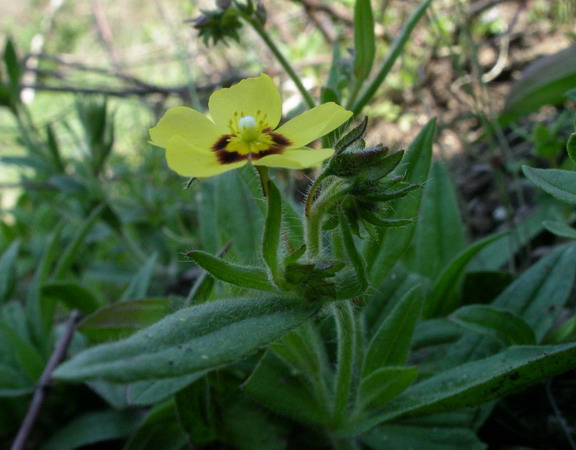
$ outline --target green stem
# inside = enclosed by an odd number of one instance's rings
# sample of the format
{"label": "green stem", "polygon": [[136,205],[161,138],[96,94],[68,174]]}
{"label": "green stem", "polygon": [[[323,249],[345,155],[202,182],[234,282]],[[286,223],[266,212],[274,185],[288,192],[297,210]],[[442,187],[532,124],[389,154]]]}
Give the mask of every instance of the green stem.
{"label": "green stem", "polygon": [[337,426],[342,424],[346,421],[349,411],[349,401],[354,369],[356,340],[356,323],[352,304],[349,300],[339,305],[333,305],[333,312],[336,322],[338,350],[337,370],[333,416],[333,424]]}
{"label": "green stem", "polygon": [[430,4],[431,0],[424,0],[404,25],[400,33],[394,42],[388,54],[376,76],[361,97],[355,104],[352,110],[355,116],[359,114],[363,108],[375,94],[378,89],[392,68],[397,59],[400,55],[413,30],[416,26],[424,14],[427,8]]}
{"label": "green stem", "polygon": [[[342,195],[341,183],[334,183],[324,189],[321,195],[309,210],[308,214],[305,221],[306,238],[307,256],[310,260],[314,260],[320,253],[321,233],[322,218],[326,212]],[[309,197],[314,193],[311,190]]]}
{"label": "green stem", "polygon": [[316,105],[314,100],[291,65],[281,52],[263,26],[258,20],[253,18],[245,13],[239,8],[240,13],[244,20],[250,24],[262,39],[295,84],[297,88],[300,92],[309,108],[312,108]]}
{"label": "green stem", "polygon": [[310,213],[312,204],[315,194],[317,190],[320,185],[320,183],[325,177],[322,172],[314,181],[309,191],[306,199],[305,210],[305,216],[308,217]]}

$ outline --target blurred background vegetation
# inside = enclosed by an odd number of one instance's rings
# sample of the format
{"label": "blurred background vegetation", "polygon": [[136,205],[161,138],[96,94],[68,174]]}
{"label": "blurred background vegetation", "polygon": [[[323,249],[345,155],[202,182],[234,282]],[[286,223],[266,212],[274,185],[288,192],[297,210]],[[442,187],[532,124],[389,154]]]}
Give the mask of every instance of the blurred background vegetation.
{"label": "blurred background vegetation", "polygon": [[[265,71],[279,82],[286,115],[304,108],[300,95],[259,36],[247,25],[238,30],[238,38],[207,44],[194,27],[202,13],[216,8],[213,1],[26,0],[0,3],[0,40],[5,46],[1,78],[7,87],[16,77],[18,86],[3,94],[0,112],[0,232],[1,323],[15,323],[12,332],[0,327],[8,362],[0,368],[0,376],[10,380],[10,366],[24,367],[25,377],[2,393],[10,395],[0,403],[0,436],[11,436],[21,421],[28,404],[16,395],[30,394],[54,341],[40,331],[60,322],[50,314],[59,304],[57,318],[73,307],[87,314],[117,299],[162,298],[154,307],[168,311],[187,295],[199,272],[184,261],[183,252],[195,247],[216,253],[246,227],[260,227],[256,206],[236,177],[225,183],[205,183],[190,190],[183,189],[185,181],[166,168],[163,150],[148,145],[148,130],[171,105],[188,105],[203,110],[213,90]],[[469,238],[477,238],[524,221],[536,210],[538,194],[520,176],[520,164],[572,169],[563,149],[573,129],[574,94],[564,94],[576,85],[576,51],[574,45],[574,3],[569,0],[434,0],[382,87],[364,110],[370,121],[366,141],[404,149],[432,116],[439,119],[434,153],[445,162],[457,187],[460,208]],[[264,0],[267,30],[317,99],[328,77],[335,47],[341,55],[341,72],[352,71],[353,0]],[[378,58],[384,58],[403,24],[421,1],[374,1]],[[44,439],[54,427],[62,425],[76,412],[103,401],[83,391],[63,412],[61,416],[44,416],[37,439]],[[521,269],[545,252],[557,239],[539,229],[532,232],[532,248],[517,262]],[[236,238],[229,255],[248,264],[256,258],[256,243]],[[309,181],[307,173],[277,174],[298,199]],[[237,204],[241,214],[216,208],[225,202]],[[99,394],[110,403],[123,401],[100,389]],[[54,411],[61,407],[58,400],[48,406]]]}

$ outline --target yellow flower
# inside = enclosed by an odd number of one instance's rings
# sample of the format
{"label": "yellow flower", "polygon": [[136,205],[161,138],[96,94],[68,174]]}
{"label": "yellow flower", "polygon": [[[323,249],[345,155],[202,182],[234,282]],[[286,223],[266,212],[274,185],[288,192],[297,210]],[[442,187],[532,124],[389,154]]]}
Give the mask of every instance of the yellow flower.
{"label": "yellow flower", "polygon": [[258,77],[243,80],[233,87],[221,89],[212,94],[209,100],[209,109],[212,121],[196,110],[185,107],[175,107],[168,110],[155,127],[150,129],[151,143],[157,146],[165,148],[168,166],[180,175],[192,177],[208,177],[241,167],[249,161],[254,165],[298,169],[311,167],[328,158],[334,153],[333,149],[309,149],[305,145],[334,130],[351,117],[352,113],[333,103],[325,103],[305,112],[277,128],[281,118],[282,105],[280,95],[272,80],[267,75],[263,74]]}

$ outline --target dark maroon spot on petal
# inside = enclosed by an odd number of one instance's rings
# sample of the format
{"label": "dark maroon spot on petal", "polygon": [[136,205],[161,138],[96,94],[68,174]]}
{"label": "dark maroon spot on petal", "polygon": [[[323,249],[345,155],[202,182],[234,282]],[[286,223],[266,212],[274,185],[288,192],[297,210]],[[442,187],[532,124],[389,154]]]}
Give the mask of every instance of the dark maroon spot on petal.
{"label": "dark maroon spot on petal", "polygon": [[273,141],[277,146],[286,147],[290,145],[291,145],[291,143],[287,138],[280,134],[276,133],[269,133],[269,134]]}
{"label": "dark maroon spot on petal", "polygon": [[222,150],[216,151],[216,155],[220,163],[224,165],[242,161],[249,159],[249,154],[243,155],[237,152]]}
{"label": "dark maroon spot on petal", "polygon": [[283,153],[284,148],[279,146],[275,145],[266,150],[263,150],[257,153],[255,153],[251,155],[251,159],[256,160],[258,160],[266,156],[268,156],[274,154],[279,154]]}
{"label": "dark maroon spot on petal", "polygon": [[216,152],[223,150],[227,146],[228,142],[228,140],[233,136],[230,134],[229,134],[221,136],[212,146],[211,149]]}
{"label": "dark maroon spot on petal", "polygon": [[263,133],[268,133],[272,131],[273,130],[269,127],[267,127],[263,129],[262,132]]}

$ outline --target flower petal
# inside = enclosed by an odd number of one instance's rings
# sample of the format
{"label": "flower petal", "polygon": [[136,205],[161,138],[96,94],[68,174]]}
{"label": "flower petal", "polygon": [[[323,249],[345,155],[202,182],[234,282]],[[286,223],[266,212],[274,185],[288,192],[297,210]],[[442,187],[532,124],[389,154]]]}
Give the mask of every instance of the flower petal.
{"label": "flower petal", "polygon": [[282,105],[279,92],[271,78],[265,74],[261,74],[259,78],[249,78],[241,81],[233,87],[220,89],[212,94],[209,100],[209,109],[213,120],[220,127],[227,128],[230,120],[232,119],[235,112],[256,118],[260,110],[260,117],[266,114],[266,121],[268,126],[273,129],[277,126],[280,120],[282,112]]}
{"label": "flower petal", "polygon": [[297,149],[287,150],[281,154],[277,154],[269,155],[257,160],[253,160],[251,164],[272,167],[294,169],[302,169],[311,167],[316,165],[330,157],[334,154],[334,150],[328,148],[326,149]]}
{"label": "flower petal", "polygon": [[170,139],[176,136],[180,136],[186,140],[194,147],[200,150],[209,151],[211,147],[222,135],[226,133],[226,129],[221,130],[211,121],[201,113],[193,109],[186,107],[173,107],[168,110],[160,120],[157,125],[149,130],[153,145],[166,148]]}
{"label": "flower petal", "polygon": [[352,112],[346,110],[335,103],[329,102],[315,107],[290,120],[275,131],[284,136],[292,142],[291,146],[296,148],[305,146],[316,139],[325,135],[332,131],[352,117]]}
{"label": "flower petal", "polygon": [[166,156],[169,167],[180,175],[191,177],[208,177],[241,167],[247,163],[247,160],[237,162],[228,164],[220,164],[215,153],[199,150],[186,139],[180,136],[175,136],[169,140],[166,146]]}

